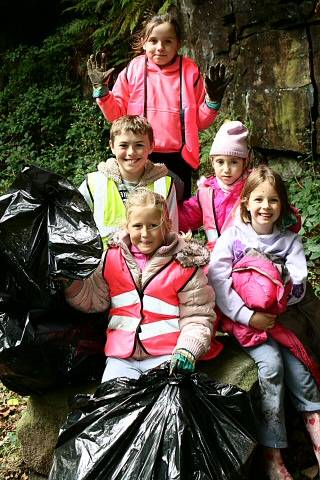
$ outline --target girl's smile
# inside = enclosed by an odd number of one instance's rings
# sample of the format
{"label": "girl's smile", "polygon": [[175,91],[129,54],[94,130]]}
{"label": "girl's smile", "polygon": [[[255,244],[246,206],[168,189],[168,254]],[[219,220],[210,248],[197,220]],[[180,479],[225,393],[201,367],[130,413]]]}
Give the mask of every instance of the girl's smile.
{"label": "girl's smile", "polygon": [[267,181],[265,181],[252,191],[247,202],[247,208],[250,213],[252,226],[256,233],[261,234],[268,234],[272,233],[275,222],[279,219],[281,211],[281,204],[279,196],[274,187]]}

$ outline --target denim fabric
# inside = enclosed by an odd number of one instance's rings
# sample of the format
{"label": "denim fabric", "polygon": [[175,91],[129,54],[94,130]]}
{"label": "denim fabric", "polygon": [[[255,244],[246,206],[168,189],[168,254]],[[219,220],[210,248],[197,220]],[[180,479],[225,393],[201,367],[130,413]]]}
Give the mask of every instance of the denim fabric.
{"label": "denim fabric", "polygon": [[263,446],[277,448],[282,448],[287,447],[287,438],[285,425],[284,402],[284,391],[286,387],[293,403],[296,409],[300,412],[307,412],[320,411],[320,391],[307,368],[295,357],[293,356],[287,348],[281,346],[270,337],[265,343],[256,347],[245,348],[246,352],[251,356],[257,365],[259,378],[260,392],[259,405],[257,405],[257,428],[259,441]]}

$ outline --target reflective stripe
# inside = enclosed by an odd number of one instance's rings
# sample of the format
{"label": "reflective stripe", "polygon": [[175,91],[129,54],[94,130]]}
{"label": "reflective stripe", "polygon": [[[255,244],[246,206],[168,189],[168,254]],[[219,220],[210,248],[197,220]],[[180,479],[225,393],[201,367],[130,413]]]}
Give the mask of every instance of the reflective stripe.
{"label": "reflective stripe", "polygon": [[119,227],[109,227],[102,225],[98,225],[97,223],[98,229],[99,227],[99,232],[102,238],[103,237],[108,237],[112,234],[119,231]]}
{"label": "reflective stripe", "polygon": [[174,333],[180,332],[179,323],[178,319],[168,319],[145,324],[141,324],[141,331],[139,334],[139,339],[142,340],[146,340],[146,339],[165,334]]}
{"label": "reflective stripe", "polygon": [[140,319],[135,317],[123,316],[114,315],[111,318],[108,325],[108,329],[121,330],[132,332],[135,332],[140,322]]}
{"label": "reflective stripe", "polygon": [[145,295],[144,294],[143,301],[143,309],[153,313],[155,313],[167,315],[172,315],[179,316],[179,307],[168,303],[164,301],[151,296]]}
{"label": "reflective stripe", "polygon": [[140,298],[136,289],[131,291],[127,292],[111,297],[111,307],[113,308],[117,308],[131,305],[135,304],[140,303]]}
{"label": "reflective stripe", "polygon": [[154,182],[154,192],[155,192],[161,195],[165,198],[167,197],[167,188],[166,181],[167,177],[162,177]]}
{"label": "reflective stripe", "polygon": [[[106,247],[107,245],[107,238],[116,232],[120,230],[125,219],[125,207],[118,191],[116,182],[112,179],[107,177],[100,172],[93,172],[87,175],[89,189],[93,197],[93,203],[87,191],[85,198],[93,211],[94,219]],[[166,198],[170,189],[172,179],[168,176],[161,178],[153,183],[148,185],[147,188],[152,189]],[[82,195],[85,192],[81,191]]]}
{"label": "reflective stripe", "polygon": [[211,242],[218,239],[218,237],[217,230],[215,229],[207,229],[209,230],[205,230],[205,231],[207,238],[208,241]]}
{"label": "reflective stripe", "polygon": [[84,180],[80,186],[79,189],[80,192],[84,198],[86,202],[89,206],[92,211],[93,209],[93,204],[91,196],[90,196],[86,180]]}
{"label": "reflective stripe", "polygon": [[110,228],[104,227],[104,212],[105,204],[107,199],[108,191],[108,180],[105,176],[98,172],[94,172],[88,175],[88,179],[89,187],[92,193],[94,198],[93,213],[96,224],[102,237],[107,236],[110,232]]}

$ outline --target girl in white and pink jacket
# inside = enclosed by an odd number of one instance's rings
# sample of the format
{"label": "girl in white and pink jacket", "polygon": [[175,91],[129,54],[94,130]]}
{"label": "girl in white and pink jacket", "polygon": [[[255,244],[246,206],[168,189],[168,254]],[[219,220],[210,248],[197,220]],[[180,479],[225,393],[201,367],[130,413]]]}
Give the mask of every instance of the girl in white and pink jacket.
{"label": "girl in white and pink jacket", "polygon": [[215,315],[214,310],[214,294],[201,267],[209,261],[209,253],[207,249],[194,241],[187,241],[170,231],[171,223],[169,219],[165,200],[161,195],[142,189],[138,189],[128,197],[126,205],[127,216],[125,230],[110,242],[108,251],[104,255],[97,270],[87,279],[83,281],[77,280],[65,290],[67,302],[79,310],[90,312],[109,310],[105,352],[107,359],[102,381],[123,376],[137,379],[142,373],[167,361],[171,361],[171,371],[193,371],[197,360],[214,358],[220,351],[222,346],[213,340]]}
{"label": "girl in white and pink jacket", "polygon": [[217,304],[223,315],[219,314],[223,331],[233,335],[255,362],[258,369],[260,395],[257,407],[257,425],[258,439],[263,447],[267,475],[269,480],[289,480],[293,478],[284,465],[281,450],[288,447],[284,411],[284,400],[285,386],[296,410],[302,414],[313,444],[315,456],[320,467],[320,352],[318,340],[320,333],[320,302],[306,285],[307,265],[301,238],[290,229],[292,213],[284,183],[279,175],[264,165],[260,165],[248,177],[240,199],[240,217],[237,222],[225,231],[217,241],[211,257],[208,274],[209,282],[215,289]]}
{"label": "girl in white and pink jacket", "polygon": [[119,75],[111,91],[106,86],[113,69],[106,71],[105,56],[91,56],[88,62],[88,73],[93,85],[93,94],[106,119],[111,122],[123,115],[138,115],[146,117],[154,129],[155,145],[151,160],[157,163],[163,163],[185,182],[185,199],[191,195],[191,172],[199,167],[199,143],[198,134],[199,130],[208,128],[216,118],[225,89],[230,80],[225,77],[225,67],[219,64],[211,67],[204,81],[198,66],[189,58],[177,54],[181,44],[181,31],[177,20],[170,14],[153,16],[144,26],[135,43],[134,50],[137,55]]}

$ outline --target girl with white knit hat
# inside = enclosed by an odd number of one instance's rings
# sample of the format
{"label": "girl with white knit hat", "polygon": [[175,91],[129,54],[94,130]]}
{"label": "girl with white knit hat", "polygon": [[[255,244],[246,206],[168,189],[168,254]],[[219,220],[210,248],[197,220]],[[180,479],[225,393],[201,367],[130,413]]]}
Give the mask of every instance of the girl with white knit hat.
{"label": "girl with white knit hat", "polygon": [[203,225],[206,233],[209,248],[213,249],[215,243],[221,232],[234,223],[234,219],[239,205],[240,195],[247,177],[248,157],[248,147],[247,143],[248,129],[239,121],[227,121],[220,128],[216,134],[210,152],[214,175],[207,178],[201,178],[198,183],[198,189],[196,195],[179,205],[179,229],[185,232],[189,230],[196,230]]}

